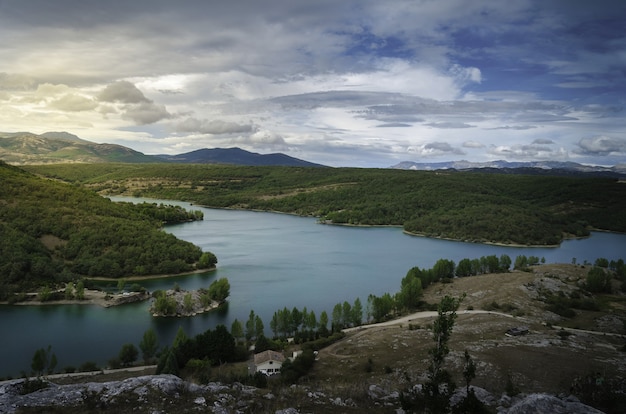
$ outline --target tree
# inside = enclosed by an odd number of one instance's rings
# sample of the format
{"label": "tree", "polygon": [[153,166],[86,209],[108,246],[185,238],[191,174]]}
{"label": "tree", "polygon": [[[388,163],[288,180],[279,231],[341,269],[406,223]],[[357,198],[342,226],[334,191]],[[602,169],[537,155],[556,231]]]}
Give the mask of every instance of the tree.
{"label": "tree", "polygon": [[128,343],[123,345],[118,355],[118,357],[123,366],[129,366],[133,364],[137,360],[138,354],[138,350],[135,345],[131,343]]}
{"label": "tree", "polygon": [[45,372],[49,374],[53,372],[54,368],[56,367],[57,361],[56,355],[51,353],[51,347],[52,346],[48,345],[47,349],[41,348],[36,350],[33,356],[31,364],[31,368],[35,374],[39,377]]}
{"label": "tree", "polygon": [[454,261],[445,259],[439,259],[435,264],[432,270],[433,270],[435,280],[438,280],[446,278],[454,278],[455,265]]}
{"label": "tree", "polygon": [[507,255],[506,254],[502,254],[499,260],[499,264],[500,270],[504,272],[508,272],[512,263],[512,262],[511,258]]}
{"label": "tree", "polygon": [[81,280],[79,280],[76,285],[75,290],[75,295],[76,299],[80,300],[84,300],[85,298],[85,291],[84,282]]}
{"label": "tree", "polygon": [[250,341],[255,335],[255,316],[256,316],[253,310],[251,310],[249,316],[248,320],[246,321],[245,332],[245,337],[247,341]]}
{"label": "tree", "polygon": [[153,328],[149,328],[143,335],[142,339],[139,344],[139,347],[142,353],[142,357],[146,365],[149,364],[156,354],[158,349],[158,341],[156,333]]}
{"label": "tree", "polygon": [[321,334],[327,334],[328,332],[328,324],[329,320],[328,315],[326,311],[322,311],[320,315],[318,326],[319,326],[319,330]]}
{"label": "tree", "polygon": [[315,312],[312,310],[307,314],[306,325],[307,329],[311,330],[312,331],[316,329],[318,327],[317,320]]}
{"label": "tree", "polygon": [[255,320],[255,336],[258,337],[262,335],[264,335],[264,325],[262,320],[260,316],[258,315],[256,315]]}
{"label": "tree", "polygon": [[385,293],[380,297],[371,294],[368,298],[370,305],[374,321],[379,322],[386,318],[391,312],[394,306],[394,300],[389,293]]}
{"label": "tree", "polygon": [[294,307],[291,312],[291,321],[292,323],[290,331],[297,332],[303,320],[303,314],[295,307]]}
{"label": "tree", "polygon": [[54,371],[58,362],[56,355],[57,354],[52,353],[50,357],[49,365],[47,371],[48,374],[52,374]]}
{"label": "tree", "polygon": [[117,290],[121,292],[122,291],[123,291],[126,284],[126,280],[122,278],[122,279],[119,280],[117,284]]}
{"label": "tree", "polygon": [[65,289],[64,294],[66,300],[72,300],[74,297],[74,286],[72,282],[68,282],[66,285]]}
{"label": "tree", "polygon": [[192,294],[189,292],[185,294],[183,298],[183,306],[185,311],[187,312],[191,312],[193,308],[193,303]]}
{"label": "tree", "polygon": [[612,277],[604,268],[596,266],[591,268],[588,273],[586,278],[586,282],[585,286],[588,291],[594,293],[611,293],[611,281]]}
{"label": "tree", "polygon": [[230,285],[228,279],[222,278],[213,282],[209,287],[208,292],[211,299],[217,302],[224,302],[227,297],[229,296],[230,292]]}
{"label": "tree", "polygon": [[352,311],[350,303],[346,301],[345,300],[342,306],[341,323],[342,327],[345,327],[350,326],[352,318]]}
{"label": "tree", "polygon": [[[420,412],[439,413],[445,413],[449,412],[450,397],[455,388],[451,375],[443,366],[445,359],[449,352],[448,344],[457,315],[456,312],[465,295],[459,298],[455,298],[448,296],[443,297],[438,306],[438,315],[434,322],[432,327],[434,346],[429,352],[431,359],[427,374],[427,380],[423,385],[421,392],[412,387],[401,395],[402,406],[406,409],[415,409]],[[465,374],[469,379],[475,373],[467,368]]]}
{"label": "tree", "polygon": [[217,258],[213,253],[209,252],[204,252],[200,257],[197,264],[197,268],[202,269],[210,268],[216,265],[218,261],[217,262]]}
{"label": "tree", "polygon": [[460,260],[455,271],[457,276],[462,277],[475,275],[474,271],[473,270],[472,262],[469,258],[465,258],[461,260]]}
{"label": "tree", "polygon": [[401,282],[401,289],[398,296],[399,302],[399,306],[411,310],[417,308],[421,298],[423,292],[421,279],[415,276],[413,273],[409,272]]}
{"label": "tree", "polygon": [[157,368],[156,374],[168,374],[179,375],[180,371],[176,355],[175,349],[173,348],[166,347],[161,354]]}
{"label": "tree", "polygon": [[342,317],[343,311],[341,303],[337,303],[334,307],[332,313],[332,323],[331,321],[332,330],[334,331],[338,330],[342,328]]}
{"label": "tree", "polygon": [[232,324],[231,327],[231,335],[235,338],[236,342],[239,342],[244,336],[242,323],[237,319],[235,319]]}
{"label": "tree", "polygon": [[425,396],[426,407],[432,412],[447,412],[449,405],[449,398],[455,387],[450,375],[448,371],[443,368],[444,361],[449,352],[448,344],[457,315],[456,312],[464,296],[460,298],[455,298],[448,296],[442,298],[438,307],[438,315],[433,324],[433,338],[435,345],[430,351],[432,359],[428,371],[428,379],[423,388]]}
{"label": "tree", "polygon": [[189,339],[182,326],[179,326],[177,333],[173,341],[173,343],[172,348],[175,349],[179,348],[185,343],[189,340]]}
{"label": "tree", "polygon": [[363,312],[362,305],[360,300],[361,299],[357,297],[354,302],[352,307],[351,314],[351,321],[352,325],[356,326],[360,326],[362,324]]}

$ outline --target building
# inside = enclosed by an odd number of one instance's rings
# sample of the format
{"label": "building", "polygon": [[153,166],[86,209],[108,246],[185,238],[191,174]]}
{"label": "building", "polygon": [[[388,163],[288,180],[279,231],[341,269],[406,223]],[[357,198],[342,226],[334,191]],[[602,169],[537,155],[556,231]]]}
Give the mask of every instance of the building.
{"label": "building", "polygon": [[285,357],[282,353],[270,350],[267,350],[254,355],[254,362],[252,367],[251,374],[258,372],[268,375],[273,375],[279,373],[283,363],[285,361]]}

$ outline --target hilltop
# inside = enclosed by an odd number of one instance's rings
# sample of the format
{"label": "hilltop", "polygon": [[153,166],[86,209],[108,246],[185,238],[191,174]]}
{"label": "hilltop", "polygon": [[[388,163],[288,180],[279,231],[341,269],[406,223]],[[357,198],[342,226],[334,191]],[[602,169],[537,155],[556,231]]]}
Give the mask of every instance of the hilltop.
{"label": "hilltop", "polygon": [[15,133],[0,133],[0,159],[10,164],[19,165],[57,163],[87,163],[110,162],[126,162],[131,163],[154,162],[160,161],[157,157],[150,156],[120,145],[112,144],[99,144],[84,140],[66,132],[48,132],[40,135],[27,132],[19,132]]}

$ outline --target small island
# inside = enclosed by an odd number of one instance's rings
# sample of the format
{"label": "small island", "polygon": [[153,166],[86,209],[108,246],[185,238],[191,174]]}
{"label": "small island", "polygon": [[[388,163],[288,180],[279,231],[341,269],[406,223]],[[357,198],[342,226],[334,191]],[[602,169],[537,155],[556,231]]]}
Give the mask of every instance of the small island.
{"label": "small island", "polygon": [[192,316],[216,309],[225,302],[230,292],[230,285],[226,277],[215,281],[210,285],[208,289],[203,288],[193,291],[189,291],[181,289],[177,286],[173,289],[165,290],[158,290],[153,293],[154,300],[149,309],[150,313],[155,317],[175,316],[180,317]]}

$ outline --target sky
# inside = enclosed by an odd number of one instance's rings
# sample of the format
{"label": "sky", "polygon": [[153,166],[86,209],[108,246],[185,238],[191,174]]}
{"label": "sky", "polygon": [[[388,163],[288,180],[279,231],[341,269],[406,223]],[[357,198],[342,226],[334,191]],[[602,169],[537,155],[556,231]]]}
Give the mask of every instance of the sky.
{"label": "sky", "polygon": [[597,0],[242,0],[122,0],[0,0],[0,132],[66,131],[93,142],[120,144],[147,154],[179,154],[203,148],[238,147],[263,154],[278,152],[324,165],[385,168],[403,161],[436,162],[459,160],[564,161],[610,166],[626,163],[626,0]]}

